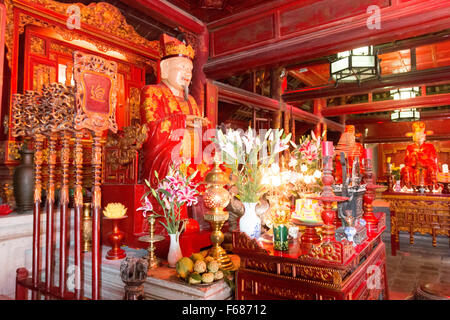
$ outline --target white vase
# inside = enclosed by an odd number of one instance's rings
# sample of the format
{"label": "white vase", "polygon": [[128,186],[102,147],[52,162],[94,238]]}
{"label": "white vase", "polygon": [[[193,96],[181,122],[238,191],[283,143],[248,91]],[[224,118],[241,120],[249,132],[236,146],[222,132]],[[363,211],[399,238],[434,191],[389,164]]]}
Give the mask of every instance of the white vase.
{"label": "white vase", "polygon": [[239,228],[241,232],[243,232],[253,239],[259,239],[261,232],[261,222],[260,218],[256,214],[256,207],[257,203],[253,203],[243,202],[245,210],[244,215],[240,218],[239,223]]}
{"label": "white vase", "polygon": [[179,241],[179,234],[169,234],[170,240],[170,245],[167,260],[168,258],[169,267],[176,267],[176,265],[177,261],[183,257],[180,246]]}

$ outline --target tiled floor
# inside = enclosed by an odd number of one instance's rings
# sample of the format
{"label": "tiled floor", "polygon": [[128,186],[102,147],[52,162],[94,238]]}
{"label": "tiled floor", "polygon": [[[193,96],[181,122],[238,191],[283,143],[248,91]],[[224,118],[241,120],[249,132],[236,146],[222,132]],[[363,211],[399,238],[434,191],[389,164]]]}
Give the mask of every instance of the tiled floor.
{"label": "tiled floor", "polygon": [[413,292],[416,285],[422,282],[437,282],[450,284],[450,254],[449,239],[446,237],[438,237],[436,247],[432,246],[431,236],[416,235],[414,245],[409,245],[409,234],[405,233],[400,233],[400,249],[395,257],[391,255],[390,238],[390,234],[386,231],[383,236],[383,240],[386,246],[386,258],[388,285],[390,292],[390,299],[395,300],[404,299],[409,296]]}

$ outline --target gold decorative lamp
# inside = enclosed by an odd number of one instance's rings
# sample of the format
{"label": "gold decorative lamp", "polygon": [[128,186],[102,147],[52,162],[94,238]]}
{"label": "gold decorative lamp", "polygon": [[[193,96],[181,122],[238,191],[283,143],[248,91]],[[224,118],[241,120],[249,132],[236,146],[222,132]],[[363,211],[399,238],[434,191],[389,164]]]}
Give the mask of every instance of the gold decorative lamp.
{"label": "gold decorative lamp", "polygon": [[230,196],[228,191],[224,187],[228,182],[228,178],[225,173],[221,170],[217,161],[216,160],[215,166],[206,176],[205,181],[208,186],[203,198],[205,205],[208,209],[208,213],[204,217],[205,220],[209,222],[212,228],[211,241],[214,245],[210,251],[210,255],[220,262],[222,270],[230,270],[233,265],[225,250],[220,246],[224,239],[224,236],[221,230],[222,227],[229,217],[229,213],[223,210],[228,204],[230,200]]}

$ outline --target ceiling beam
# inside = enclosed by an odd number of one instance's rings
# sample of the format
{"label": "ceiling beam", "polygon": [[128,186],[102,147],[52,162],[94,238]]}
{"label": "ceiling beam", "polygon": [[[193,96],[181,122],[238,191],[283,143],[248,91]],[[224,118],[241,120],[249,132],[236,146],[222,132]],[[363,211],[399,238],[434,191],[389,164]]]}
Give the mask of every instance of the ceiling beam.
{"label": "ceiling beam", "polygon": [[315,75],[324,83],[328,83],[329,79],[325,77],[325,76],[317,71],[312,67],[311,67],[307,69],[309,70],[309,71]]}
{"label": "ceiling beam", "polygon": [[305,84],[309,86],[313,86],[315,85],[313,81],[310,80],[312,79],[307,79],[309,78],[305,76],[303,72],[291,70],[291,71],[288,72],[295,78],[299,80]]}
{"label": "ceiling beam", "polygon": [[[364,143],[386,143],[405,142],[410,142],[411,144],[411,137],[400,136],[398,137],[369,137],[364,139]],[[446,134],[444,135],[434,135],[427,137],[427,140],[442,140],[447,141],[445,140],[450,140],[450,134]]]}
{"label": "ceiling beam", "polygon": [[445,94],[441,94],[416,97],[417,98],[398,100],[390,100],[367,103],[349,104],[326,108],[322,110],[322,115],[327,117],[336,116],[344,114],[357,114],[377,112],[399,110],[397,109],[414,108],[426,108],[450,105],[450,93]]}
{"label": "ceiling beam", "polygon": [[200,20],[165,0],[120,0],[124,3],[161,22],[173,28],[179,27],[180,26],[193,33],[201,34],[206,28],[206,24]]}
{"label": "ceiling beam", "polygon": [[282,96],[283,100],[290,103],[320,98],[325,98],[349,95],[365,94],[370,92],[383,91],[395,88],[445,83],[450,81],[450,66],[444,67],[413,71],[406,73],[401,73],[382,76],[378,79],[369,80],[365,81],[358,85],[358,83],[341,83],[336,86],[333,84],[325,85],[318,87],[314,87],[285,92]]}
{"label": "ceiling beam", "polygon": [[[381,122],[391,122],[390,113],[385,115],[375,115],[371,117],[357,118],[353,118],[347,117],[346,124],[369,124]],[[424,111],[420,113],[420,120],[450,120],[450,110],[437,110],[435,111]]]}

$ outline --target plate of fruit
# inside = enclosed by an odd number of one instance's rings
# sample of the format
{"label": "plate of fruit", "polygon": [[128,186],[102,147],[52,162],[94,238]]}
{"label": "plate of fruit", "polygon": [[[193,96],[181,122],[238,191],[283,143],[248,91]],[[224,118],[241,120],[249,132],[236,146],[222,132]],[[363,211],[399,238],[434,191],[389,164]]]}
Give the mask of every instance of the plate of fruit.
{"label": "plate of fruit", "polygon": [[199,252],[201,253],[195,253],[188,257],[184,257],[177,261],[176,267],[177,275],[181,281],[190,285],[201,286],[208,286],[219,281],[223,281],[224,277],[224,272],[220,268],[220,262],[210,256],[205,256],[205,253]]}

